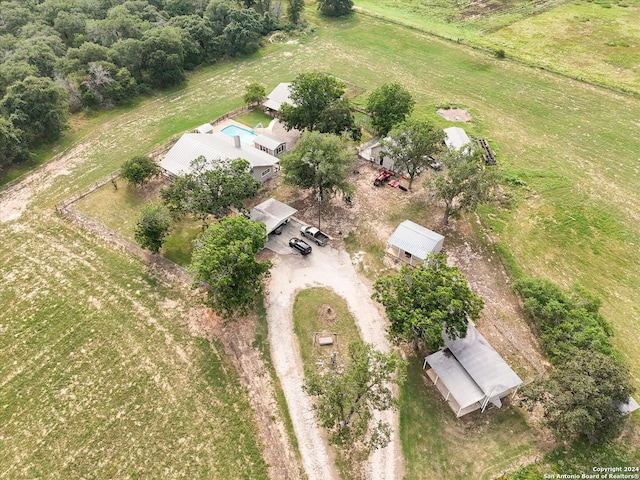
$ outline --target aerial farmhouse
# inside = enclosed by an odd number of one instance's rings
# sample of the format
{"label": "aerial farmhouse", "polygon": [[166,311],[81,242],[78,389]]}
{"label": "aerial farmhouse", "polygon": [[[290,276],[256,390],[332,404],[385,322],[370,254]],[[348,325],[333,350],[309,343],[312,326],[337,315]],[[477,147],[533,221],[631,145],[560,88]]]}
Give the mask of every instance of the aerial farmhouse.
{"label": "aerial farmhouse", "polygon": [[168,152],[160,163],[161,168],[170,176],[176,176],[191,172],[191,163],[196,157],[203,156],[215,169],[215,164],[222,161],[240,158],[245,160],[251,165],[251,174],[256,180],[263,182],[275,176],[279,170],[279,158],[251,145],[242,143],[239,136],[232,137],[221,132],[215,133],[185,133]]}

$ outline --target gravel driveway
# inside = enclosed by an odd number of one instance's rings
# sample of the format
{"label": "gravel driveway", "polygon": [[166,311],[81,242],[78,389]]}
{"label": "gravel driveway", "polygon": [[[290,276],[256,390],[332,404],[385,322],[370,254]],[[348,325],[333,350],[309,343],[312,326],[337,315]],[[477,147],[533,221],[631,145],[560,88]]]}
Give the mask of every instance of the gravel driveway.
{"label": "gravel driveway", "polygon": [[[273,260],[274,264],[268,286],[268,300],[267,311],[272,359],[284,392],[298,442],[304,468],[310,480],[323,480],[337,477],[326,443],[324,432],[316,425],[310,399],[302,390],[304,377],[300,353],[293,327],[292,308],[296,293],[303,289],[320,286],[330,288],[345,299],[357,323],[362,339],[384,352],[390,349],[385,332],[386,320],[375,302],[371,300],[371,292],[358,275],[347,253],[331,246],[319,247],[312,243],[313,253],[304,257],[288,247],[288,239],[299,234],[300,223],[292,220],[280,236],[271,235],[266,247],[278,254]],[[401,478],[401,458],[398,431],[398,412],[386,412],[380,416],[393,426],[392,442],[388,446],[371,454],[367,471],[367,477],[375,480]]]}

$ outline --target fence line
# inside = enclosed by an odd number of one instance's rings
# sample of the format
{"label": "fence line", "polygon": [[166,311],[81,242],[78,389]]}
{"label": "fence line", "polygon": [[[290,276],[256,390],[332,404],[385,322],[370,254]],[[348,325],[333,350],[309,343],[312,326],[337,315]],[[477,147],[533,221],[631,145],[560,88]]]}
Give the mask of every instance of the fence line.
{"label": "fence line", "polygon": [[247,106],[242,106],[217,118],[210,122],[209,123],[213,126],[227,119],[232,118],[241,114],[249,111],[253,109],[252,108]]}
{"label": "fence line", "polygon": [[113,245],[136,256],[142,260],[147,262],[150,269],[160,271],[164,278],[171,278],[185,284],[193,284],[193,277],[182,267],[158,254],[153,254],[143,249],[133,240],[108,227],[95,219],[72,208],[73,204],[112,181],[117,189],[115,182],[120,175],[119,170],[100,180],[83,192],[63,201],[55,206],[56,212],[84,230]]}

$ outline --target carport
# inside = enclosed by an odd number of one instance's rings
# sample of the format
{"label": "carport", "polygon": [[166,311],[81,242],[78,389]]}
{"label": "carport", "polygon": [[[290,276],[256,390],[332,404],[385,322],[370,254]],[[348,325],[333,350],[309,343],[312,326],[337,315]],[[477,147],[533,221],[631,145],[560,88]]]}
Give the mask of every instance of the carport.
{"label": "carport", "polygon": [[250,214],[250,218],[255,221],[262,222],[266,225],[267,234],[272,233],[277,227],[286,222],[297,212],[297,210],[273,198],[270,198],[251,209]]}

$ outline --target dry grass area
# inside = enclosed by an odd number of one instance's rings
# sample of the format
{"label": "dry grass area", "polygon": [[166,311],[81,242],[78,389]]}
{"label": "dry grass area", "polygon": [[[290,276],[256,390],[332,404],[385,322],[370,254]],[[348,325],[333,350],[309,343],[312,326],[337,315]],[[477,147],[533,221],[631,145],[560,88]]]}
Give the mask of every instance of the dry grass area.
{"label": "dry grass area", "polygon": [[75,229],[52,211],[25,212],[20,221],[0,228],[0,240],[9,247],[1,253],[0,298],[4,307],[0,315],[0,349],[5,360],[0,364],[2,419],[0,433],[0,478],[115,478],[134,477],[179,478],[192,477],[227,478],[236,477],[267,478],[267,473],[247,396],[224,352],[201,335],[192,336],[192,323],[199,322],[205,312],[182,286],[161,281],[144,262],[115,250],[84,231]]}

